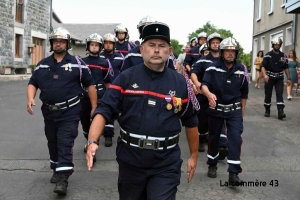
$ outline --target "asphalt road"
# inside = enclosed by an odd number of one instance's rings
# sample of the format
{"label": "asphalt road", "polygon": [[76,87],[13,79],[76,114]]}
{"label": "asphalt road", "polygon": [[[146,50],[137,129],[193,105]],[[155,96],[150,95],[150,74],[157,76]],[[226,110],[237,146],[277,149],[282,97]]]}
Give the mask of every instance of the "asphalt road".
{"label": "asphalt road", "polygon": [[[74,151],[75,172],[69,179],[68,193],[66,197],[60,197],[53,193],[54,185],[49,182],[52,172],[49,168],[49,160],[46,140],[43,129],[43,118],[40,110],[41,102],[36,98],[35,114],[31,117],[26,110],[26,90],[28,80],[0,82],[0,187],[0,200],[23,200],[70,199],[113,200],[118,199],[117,183],[118,167],[115,158],[116,136],[114,140],[114,146],[109,148],[104,147],[104,139],[101,140],[100,149],[97,155],[97,162],[92,172],[87,172],[83,148],[85,141],[80,128],[78,137],[75,142]],[[218,177],[214,179],[207,177],[206,153],[201,153],[198,160],[198,164],[195,176],[191,183],[187,184],[186,163],[189,156],[189,150],[184,131],[182,131],[180,142],[184,162],[182,166],[182,180],[178,188],[177,199],[182,200],[219,199],[225,200],[242,199],[252,200],[263,199],[300,199],[299,181],[300,177],[300,157],[300,134],[299,130],[300,108],[300,97],[294,97],[292,101],[285,101],[286,105],[285,112],[288,117],[284,120],[278,120],[275,99],[275,94],[273,94],[271,113],[271,118],[264,118],[263,98],[264,94],[262,89],[256,89],[252,83],[244,120],[244,127],[242,151],[241,155],[243,171],[240,175],[241,179],[248,182],[259,183],[259,186],[251,185],[232,189],[222,185],[228,180],[227,165],[225,161],[221,161],[218,166]],[[118,136],[119,130],[117,121],[115,132]],[[262,182],[266,182],[266,186],[261,186]]]}

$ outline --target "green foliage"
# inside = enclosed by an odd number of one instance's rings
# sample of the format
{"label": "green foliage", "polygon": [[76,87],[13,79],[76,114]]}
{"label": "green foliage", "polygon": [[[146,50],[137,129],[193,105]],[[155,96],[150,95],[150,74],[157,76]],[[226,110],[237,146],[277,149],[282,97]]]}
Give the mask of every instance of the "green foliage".
{"label": "green foliage", "polygon": [[[229,30],[223,29],[219,29],[208,21],[204,26],[199,28],[194,32],[190,33],[188,36],[188,40],[189,40],[194,37],[198,37],[196,36],[201,32],[205,32],[209,35],[215,32],[219,33],[223,39],[230,37],[234,37],[233,33]],[[245,55],[244,50],[240,43],[239,42],[240,47],[239,54],[237,60],[247,66],[247,67],[250,72],[251,68],[251,58],[252,52],[248,53],[250,54],[246,54]]]}
{"label": "green foliage", "polygon": [[183,45],[180,45],[178,40],[174,39],[171,39],[171,45],[173,48],[173,53],[176,57],[176,59],[181,52],[182,52],[181,47],[182,49]]}

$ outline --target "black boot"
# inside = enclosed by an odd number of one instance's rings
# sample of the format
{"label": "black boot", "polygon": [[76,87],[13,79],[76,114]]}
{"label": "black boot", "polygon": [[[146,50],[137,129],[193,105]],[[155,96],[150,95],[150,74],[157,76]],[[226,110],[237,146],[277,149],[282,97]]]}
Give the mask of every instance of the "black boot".
{"label": "black boot", "polygon": [[60,175],[60,179],[59,180],[56,184],[56,186],[53,192],[58,194],[59,195],[66,195],[67,191],[68,183],[68,175],[62,174],[58,174]]}
{"label": "black boot", "polygon": [[228,153],[228,149],[223,147],[220,147],[219,150],[219,155],[218,160],[223,160],[227,157]]}
{"label": "black boot", "polygon": [[231,173],[229,173],[229,181],[228,179],[229,186],[235,187],[233,186],[239,186],[241,184],[242,180],[241,181],[237,174]]}
{"label": "black boot", "polygon": [[283,108],[279,108],[278,111],[278,119],[282,119],[286,117],[285,112],[284,114]]}
{"label": "black boot", "polygon": [[68,184],[68,180],[69,176],[64,174],[60,174],[60,178],[58,182],[57,182],[55,187],[53,191],[53,192],[58,194],[59,195],[66,195],[67,193]]}
{"label": "black boot", "polygon": [[205,150],[204,141],[205,143],[205,136],[201,135],[199,137],[199,141],[198,152],[204,152]]}
{"label": "black boot", "polygon": [[106,136],[105,139],[105,147],[111,147],[112,145],[112,137],[108,136]]}
{"label": "black boot", "polygon": [[217,176],[217,166],[215,165],[209,165],[208,167],[208,171],[207,176],[211,178],[216,178]]}
{"label": "black boot", "polygon": [[57,183],[60,177],[59,174],[56,173],[55,168],[53,171],[53,174],[50,180],[50,183]]}
{"label": "black boot", "polygon": [[270,108],[268,107],[267,109],[267,106],[265,112],[264,116],[266,117],[270,117]]}

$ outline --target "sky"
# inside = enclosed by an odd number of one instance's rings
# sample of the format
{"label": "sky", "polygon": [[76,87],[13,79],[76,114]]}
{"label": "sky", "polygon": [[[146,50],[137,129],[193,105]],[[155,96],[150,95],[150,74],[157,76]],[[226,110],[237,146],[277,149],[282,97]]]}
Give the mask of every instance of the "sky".
{"label": "sky", "polygon": [[180,44],[186,44],[188,41],[188,35],[204,25],[208,21],[220,29],[225,29],[230,30],[243,48],[245,53],[249,53],[252,48],[253,20],[253,0],[112,0],[108,1],[100,0],[87,0],[83,1],[65,0],[52,0],[53,9],[63,23],[76,23],[80,24],[105,23],[122,23],[127,26],[131,40],[137,40],[139,37],[137,26],[140,20],[148,15],[153,17],[158,21],[163,22],[169,25],[171,38],[178,40]]}

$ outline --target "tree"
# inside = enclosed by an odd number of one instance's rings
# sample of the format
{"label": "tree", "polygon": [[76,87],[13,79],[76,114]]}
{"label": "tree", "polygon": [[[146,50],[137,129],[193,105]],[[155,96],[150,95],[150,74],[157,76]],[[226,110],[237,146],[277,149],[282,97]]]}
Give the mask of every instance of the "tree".
{"label": "tree", "polygon": [[183,45],[180,45],[178,40],[174,39],[171,39],[171,42],[170,40],[171,44],[172,48],[173,46],[173,53],[176,57],[177,59],[178,55],[182,52],[181,48],[182,50]]}
{"label": "tree", "polygon": [[[188,40],[189,40],[194,37],[198,37],[196,36],[201,32],[205,32],[209,35],[215,32],[219,33],[222,37],[222,38],[226,38],[230,37],[234,38],[233,33],[229,30],[223,29],[219,29],[208,21],[203,27],[199,28],[194,32],[188,35]],[[239,42],[239,46],[240,48],[237,60],[247,66],[248,70],[251,69],[251,51],[249,54],[245,54],[244,51],[244,50],[240,43]]]}

